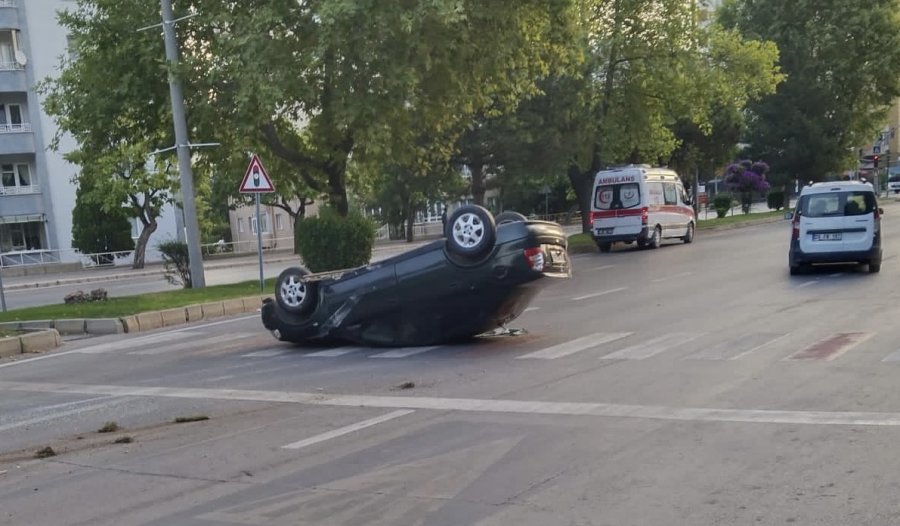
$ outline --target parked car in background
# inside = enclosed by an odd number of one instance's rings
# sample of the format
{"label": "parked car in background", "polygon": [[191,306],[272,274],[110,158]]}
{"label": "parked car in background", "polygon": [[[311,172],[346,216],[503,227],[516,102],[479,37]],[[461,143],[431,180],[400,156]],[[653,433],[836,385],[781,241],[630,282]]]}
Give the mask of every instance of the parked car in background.
{"label": "parked car in background", "polygon": [[789,267],[791,275],[795,275],[815,264],[834,263],[855,263],[867,265],[870,273],[879,273],[882,261],[881,230],[881,216],[884,212],[878,205],[874,189],[871,185],[861,181],[844,181],[815,183],[802,188],[792,219],[792,230],[789,254]]}
{"label": "parked car in background", "polygon": [[445,238],[385,260],[354,269],[312,275],[300,267],[287,268],[277,279],[274,299],[266,298],[262,310],[262,323],[280,340],[302,343],[348,342],[380,346],[418,346],[450,342],[474,336],[503,326],[519,316],[543,287],[558,278],[569,278],[571,274],[566,235],[560,225],[552,222],[528,220],[519,213],[505,212],[495,217],[483,207],[467,205],[455,210],[445,224]]}

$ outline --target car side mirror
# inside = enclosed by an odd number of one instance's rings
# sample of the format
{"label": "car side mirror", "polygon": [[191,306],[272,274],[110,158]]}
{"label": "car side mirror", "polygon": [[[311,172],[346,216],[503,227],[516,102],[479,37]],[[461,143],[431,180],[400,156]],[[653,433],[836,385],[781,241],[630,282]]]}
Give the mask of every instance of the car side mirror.
{"label": "car side mirror", "polygon": [[784,213],[784,219],[788,219],[787,220],[793,219],[794,212],[788,211]]}

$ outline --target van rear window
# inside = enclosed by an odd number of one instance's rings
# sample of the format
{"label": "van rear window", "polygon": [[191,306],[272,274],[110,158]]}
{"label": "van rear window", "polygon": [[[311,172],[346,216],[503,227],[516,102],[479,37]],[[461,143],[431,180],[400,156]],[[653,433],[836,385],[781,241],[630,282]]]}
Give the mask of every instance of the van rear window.
{"label": "van rear window", "polygon": [[602,185],[597,187],[595,199],[595,208],[602,210],[632,208],[640,205],[641,200],[640,195],[640,188],[638,183],[620,183],[622,184]]}
{"label": "van rear window", "polygon": [[873,212],[876,205],[874,194],[870,192],[852,191],[854,192],[833,192],[809,195],[801,205],[801,215],[808,217],[834,217],[860,215],[865,215]]}

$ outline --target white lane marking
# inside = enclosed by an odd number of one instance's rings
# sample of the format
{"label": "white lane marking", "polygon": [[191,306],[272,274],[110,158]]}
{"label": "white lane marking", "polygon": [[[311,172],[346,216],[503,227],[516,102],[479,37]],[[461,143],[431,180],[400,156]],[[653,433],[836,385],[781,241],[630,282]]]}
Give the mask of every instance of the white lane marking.
{"label": "white lane marking", "polygon": [[596,347],[624,338],[633,334],[631,331],[624,333],[597,333],[566,342],[517,357],[519,359],[554,359],[566,356],[588,349]]}
{"label": "white lane marking", "polygon": [[[20,427],[27,426],[51,420],[57,420],[64,417],[85,412],[86,411],[96,410],[118,398],[104,395],[104,396],[49,406],[40,407],[40,411],[48,413],[46,415],[3,425],[0,425],[0,432]],[[65,411],[52,411],[52,410],[75,406],[75,408]],[[98,401],[104,401],[99,404],[91,404]]]}
{"label": "white lane marking", "polygon": [[268,350],[263,350],[249,353],[241,355],[242,358],[249,358],[272,357],[279,356],[291,353],[293,351],[282,349],[266,349]]}
{"label": "white lane marking", "polygon": [[415,347],[398,349],[370,356],[370,358],[402,358],[427,352],[440,348],[437,346],[430,346],[428,347]]}
{"label": "white lane marking", "polygon": [[523,312],[523,313],[530,312],[538,310],[540,310],[540,307],[527,307]]}
{"label": "white lane marking", "polygon": [[605,266],[591,267],[593,268],[583,269],[586,271],[595,271],[606,270],[611,269],[615,267],[614,265],[603,265]]}
{"label": "white lane marking", "polygon": [[656,282],[670,281],[678,278],[685,277],[689,276],[694,274],[694,272],[684,272],[668,276],[651,280],[651,282],[658,283]]}
{"label": "white lane marking", "polygon": [[[62,357],[74,354],[81,354],[79,349],[67,351],[55,352],[49,354],[45,354],[31,358],[17,360],[5,363],[0,363],[0,368],[10,367],[28,364],[37,361]],[[258,315],[251,315],[234,318],[217,322],[212,322],[207,324],[197,325],[168,332],[182,332],[200,329],[207,327],[228,323],[233,323],[244,320],[258,318]]]}
{"label": "white lane marking", "polygon": [[136,338],[124,339],[112,342],[96,345],[75,350],[75,352],[86,354],[99,354],[143,346],[188,338],[198,334],[187,332],[167,332]]}
{"label": "white lane marking", "polygon": [[633,345],[600,358],[603,359],[613,359],[640,360],[652,357],[665,351],[700,337],[703,334],[689,333],[673,333],[664,336],[658,337],[642,343]]}
{"label": "white lane marking", "polygon": [[626,290],[626,286],[621,288],[618,288],[600,292],[579,296],[572,298],[573,301],[578,301],[592,298],[614,293]]}
{"label": "white lane marking", "polygon": [[305,357],[337,357],[352,353],[363,351],[363,347],[338,347],[340,348],[330,349],[326,350],[302,355]]}
{"label": "white lane marking", "polygon": [[163,397],[167,398],[307,404],[319,406],[358,407],[471,412],[610,417],[692,421],[782,424],[900,426],[900,413],[848,411],[804,411],[749,409],[681,408],[664,406],[615,404],[582,402],[560,402],[495,399],[440,398],[434,397],[348,395],[315,393],[221,389],[182,388],[17,382],[0,381],[0,391],[17,391],[68,394],[85,394],[119,396]]}
{"label": "white lane marking", "polygon": [[707,348],[687,356],[683,359],[698,360],[737,360],[755,351],[771,345],[778,341],[786,337],[791,333],[779,335],[768,333],[758,333],[742,336],[734,340],[729,340],[717,343]]}
{"label": "white lane marking", "polygon": [[900,362],[900,350],[897,350],[892,353],[881,360],[883,362]]}
{"label": "white lane marking", "polygon": [[203,346],[252,338],[258,335],[257,333],[230,333],[208,338],[202,338],[188,342],[141,351],[132,351],[127,354],[134,355],[156,355],[166,353],[192,349]]}
{"label": "white lane marking", "polygon": [[800,284],[795,287],[797,288],[801,288],[809,286],[814,284],[818,282],[818,280],[812,280]]}
{"label": "white lane marking", "polygon": [[397,410],[387,414],[343,427],[283,446],[282,449],[290,449],[294,450],[352,433],[384,422],[410,414],[415,412],[412,410]]}

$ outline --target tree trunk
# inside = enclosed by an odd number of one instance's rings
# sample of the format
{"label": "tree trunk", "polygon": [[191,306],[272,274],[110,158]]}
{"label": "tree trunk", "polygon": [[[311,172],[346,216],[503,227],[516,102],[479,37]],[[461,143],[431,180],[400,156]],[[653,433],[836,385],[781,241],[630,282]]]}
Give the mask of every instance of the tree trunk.
{"label": "tree trunk", "polygon": [[571,184],[575,192],[582,220],[582,233],[590,233],[592,224],[590,218],[593,180],[593,171],[582,173],[577,165],[571,164],[568,170],[568,176]]}
{"label": "tree trunk", "polygon": [[152,218],[144,224],[143,228],[136,242],[134,252],[133,269],[143,269],[145,265],[145,261],[146,247],[150,237],[157,229],[158,226],[156,218]]}
{"label": "tree trunk", "polygon": [[410,243],[414,241],[414,232],[415,214],[416,210],[412,203],[408,203],[406,209],[406,242]]}
{"label": "tree trunk", "polygon": [[485,184],[484,167],[480,157],[475,157],[470,165],[471,177],[471,192],[474,204],[484,206],[484,200],[486,191]]}

